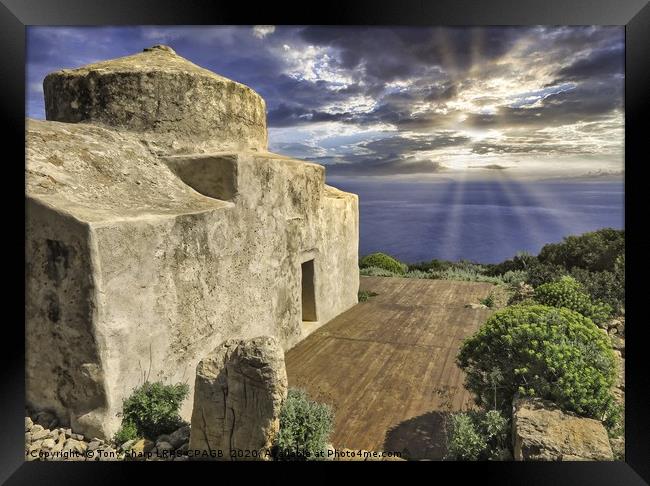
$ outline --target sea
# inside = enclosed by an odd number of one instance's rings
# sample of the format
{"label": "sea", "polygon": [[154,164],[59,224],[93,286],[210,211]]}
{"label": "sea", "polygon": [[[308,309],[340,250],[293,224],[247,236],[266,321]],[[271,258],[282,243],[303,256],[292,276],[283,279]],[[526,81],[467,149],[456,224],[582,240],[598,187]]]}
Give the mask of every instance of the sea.
{"label": "sea", "polygon": [[328,184],[343,190],[358,194],[360,219],[360,256],[375,252],[383,252],[409,263],[439,259],[456,260],[463,259],[483,263],[495,263],[511,257],[522,250],[536,255],[544,244],[561,241],[565,236],[575,235],[605,227],[624,229],[624,181],[525,181],[521,180],[457,181],[382,181],[377,178],[359,179],[336,178],[328,179]]}

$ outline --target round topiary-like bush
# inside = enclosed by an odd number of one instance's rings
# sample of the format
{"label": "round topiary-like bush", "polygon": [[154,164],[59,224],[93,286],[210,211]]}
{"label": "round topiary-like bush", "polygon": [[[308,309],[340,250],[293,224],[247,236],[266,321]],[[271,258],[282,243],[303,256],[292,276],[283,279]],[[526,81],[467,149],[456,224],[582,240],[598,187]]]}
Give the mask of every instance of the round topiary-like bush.
{"label": "round topiary-like bush", "polygon": [[610,317],[612,310],[610,306],[601,302],[593,303],[590,296],[584,291],[582,285],[573,278],[568,276],[564,276],[557,281],[541,285],[535,289],[534,300],[541,304],[556,307],[564,307],[570,309],[590,318],[597,324],[602,323]]}
{"label": "round topiary-like bush", "polygon": [[361,259],[359,264],[360,268],[374,267],[379,268],[401,275],[405,273],[408,267],[389,255],[382,253],[373,253],[366,256]]}
{"label": "round topiary-like bush", "polygon": [[466,373],[466,387],[476,395],[476,402],[488,408],[496,408],[508,411],[515,394],[539,397],[553,401],[565,410],[601,420],[607,419],[615,406],[611,389],[616,373],[615,359],[608,338],[589,318],[566,308],[557,308],[540,305],[517,305],[495,312],[477,332],[463,343],[457,359],[458,364]]}

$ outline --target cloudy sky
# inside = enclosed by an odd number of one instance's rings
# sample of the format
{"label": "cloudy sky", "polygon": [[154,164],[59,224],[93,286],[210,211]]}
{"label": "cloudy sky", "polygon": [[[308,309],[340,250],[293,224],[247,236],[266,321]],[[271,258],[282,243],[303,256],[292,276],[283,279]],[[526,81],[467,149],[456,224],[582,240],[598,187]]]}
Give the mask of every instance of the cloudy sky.
{"label": "cloudy sky", "polygon": [[411,178],[484,177],[507,173],[508,177],[619,177],[623,169],[624,139],[623,93],[624,79],[624,31],[622,27],[496,27],[474,28],[222,26],[206,27],[149,26],[100,28],[28,27],[27,115],[44,119],[42,80],[50,71],[140,52],[145,47],[161,43],[172,46],[177,53],[199,65],[252,87],[266,99],[271,150],[328,165],[329,176],[385,176]]}

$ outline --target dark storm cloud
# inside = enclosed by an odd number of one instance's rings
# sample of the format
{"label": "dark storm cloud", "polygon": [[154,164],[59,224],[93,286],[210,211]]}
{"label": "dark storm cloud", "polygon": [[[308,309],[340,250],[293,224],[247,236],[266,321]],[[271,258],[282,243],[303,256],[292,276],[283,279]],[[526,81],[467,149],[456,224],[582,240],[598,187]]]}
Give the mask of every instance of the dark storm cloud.
{"label": "dark storm cloud", "polygon": [[[515,154],[595,152],[596,148],[581,147],[578,139],[563,143],[536,137],[511,138],[512,129],[535,131],[547,127],[573,126],[573,138],[578,132],[612,139],[621,124],[617,119],[623,108],[624,30],[616,27],[303,27],[277,27],[256,32],[252,27],[206,26],[178,27],[101,27],[65,28],[29,27],[27,36],[28,58],[27,112],[30,116],[43,117],[42,79],[48,72],[135,53],[153,44],[167,44],[194,63],[252,87],[265,98],[274,149],[307,159],[358,164],[358,172],[390,174],[435,172],[445,165],[418,157],[418,152],[456,148],[477,157]],[[374,132],[366,141],[355,140],[353,148],[319,146],[321,138],[312,135],[324,125],[329,131]],[[473,138],[473,133],[490,130],[501,134],[500,139]],[[344,164],[337,163],[335,171],[353,171]],[[281,131],[282,139],[275,143],[273,137]],[[499,90],[499,81],[508,86]]]}
{"label": "dark storm cloud", "polygon": [[505,170],[509,168],[509,167],[504,166],[496,164],[487,164],[489,165],[480,166],[476,166],[472,165],[468,167],[471,169],[477,169],[496,170]]}
{"label": "dark storm cloud", "polygon": [[399,154],[408,152],[425,151],[433,150],[444,147],[448,147],[458,145],[462,145],[471,139],[468,137],[456,134],[438,133],[433,133],[429,136],[425,137],[409,138],[396,136],[384,138],[377,140],[360,144],[359,146],[372,151],[376,154]]}
{"label": "dark storm cloud", "polygon": [[335,27],[311,26],[304,29],[299,33],[306,42],[333,47],[341,50],[341,65],[348,69],[362,68],[368,77],[388,81],[412,76],[427,67],[444,65],[448,69],[466,70],[476,63],[495,59],[507,53],[518,39],[526,35],[532,29],[519,27],[440,27],[436,28],[414,27],[377,28]]}
{"label": "dark storm cloud", "polygon": [[451,132],[437,132],[425,137],[405,137],[397,136],[359,143],[354,146],[355,152],[348,153],[343,156],[318,156],[309,159],[315,162],[326,164],[328,173],[338,175],[346,174],[355,175],[387,175],[430,174],[437,173],[447,168],[441,162],[425,159],[419,152],[427,151],[432,152],[443,148],[462,145],[468,141],[467,137]]}
{"label": "dark storm cloud", "polygon": [[540,101],[540,106],[526,107],[500,106],[495,114],[470,114],[465,122],[468,126],[484,128],[496,127],[564,125],[584,121],[596,120],[608,116],[615,110],[623,110],[623,79],[609,82],[595,81],[586,81],[571,89],[548,95]]}
{"label": "dark storm cloud", "polygon": [[620,76],[624,71],[624,53],[622,45],[614,45],[616,46],[592,50],[569,65],[564,67],[557,72],[557,77],[554,83],[560,83],[568,81],[580,81],[597,77],[616,75]]}
{"label": "dark storm cloud", "polygon": [[336,163],[327,165],[327,173],[331,175],[349,175],[362,176],[375,175],[379,176],[396,175],[435,174],[446,170],[445,166],[438,162],[423,160],[394,159],[371,164]]}

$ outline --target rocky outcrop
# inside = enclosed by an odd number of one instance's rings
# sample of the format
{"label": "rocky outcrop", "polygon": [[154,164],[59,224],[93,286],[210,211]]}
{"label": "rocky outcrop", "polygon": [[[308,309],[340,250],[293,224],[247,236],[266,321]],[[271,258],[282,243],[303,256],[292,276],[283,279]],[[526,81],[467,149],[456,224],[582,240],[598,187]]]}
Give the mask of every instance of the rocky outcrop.
{"label": "rocky outcrop", "polygon": [[203,458],[218,460],[271,460],[270,450],[279,428],[279,418],[281,407],[287,395],[287,379],[282,348],[274,338],[265,336],[247,340],[227,340],[197,365],[194,402],[189,449],[205,451]]}
{"label": "rocky outcrop", "polygon": [[562,411],[551,402],[535,399],[517,399],[513,405],[513,450],[515,461],[565,461],[588,460],[613,460],[613,455],[605,428],[600,421],[581,417]]}
{"label": "rocky outcrop", "polygon": [[25,416],[25,461],[112,461],[121,460],[123,455],[110,444],[99,438],[89,439],[80,434],[75,433],[68,427],[56,427],[58,422],[55,416],[48,412],[39,412],[33,419],[29,416]]}

